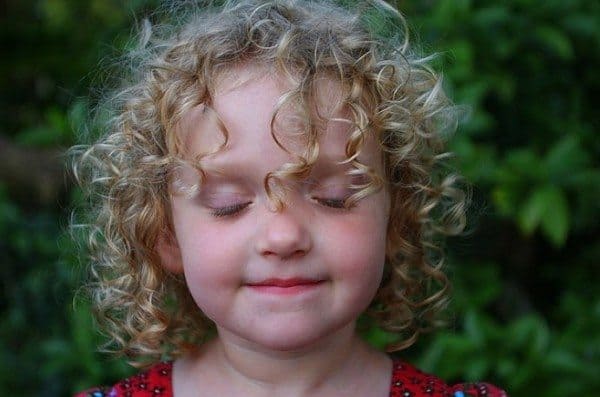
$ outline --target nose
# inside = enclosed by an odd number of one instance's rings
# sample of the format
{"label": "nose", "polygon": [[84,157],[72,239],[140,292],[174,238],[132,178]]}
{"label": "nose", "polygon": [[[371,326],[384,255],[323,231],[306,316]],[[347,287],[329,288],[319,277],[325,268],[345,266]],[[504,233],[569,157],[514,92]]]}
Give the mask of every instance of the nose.
{"label": "nose", "polygon": [[256,240],[256,249],[261,256],[274,257],[281,259],[289,259],[301,257],[307,254],[312,247],[312,241],[310,232],[307,226],[307,218],[296,212],[289,205],[277,211],[270,211],[266,214],[261,228],[258,232]]}

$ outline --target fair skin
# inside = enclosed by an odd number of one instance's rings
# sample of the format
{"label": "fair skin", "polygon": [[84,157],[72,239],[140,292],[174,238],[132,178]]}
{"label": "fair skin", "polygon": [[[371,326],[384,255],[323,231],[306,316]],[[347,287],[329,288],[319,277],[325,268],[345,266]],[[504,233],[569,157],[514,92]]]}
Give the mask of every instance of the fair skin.
{"label": "fair skin", "polygon": [[[198,306],[216,325],[218,337],[201,347],[198,352],[175,361],[173,380],[176,397],[221,395],[268,396],[388,396],[392,364],[387,356],[367,346],[355,334],[356,319],[372,300],[380,283],[384,266],[385,238],[390,200],[384,190],[371,194],[350,208],[344,208],[343,201],[352,193],[347,184],[357,181],[348,176],[349,166],[338,164],[344,159],[349,130],[347,123],[332,120],[324,127],[319,140],[319,158],[307,180],[284,183],[284,206],[278,210],[266,193],[264,183],[267,174],[295,159],[278,146],[271,135],[271,116],[279,98],[290,88],[283,76],[254,65],[234,70],[219,82],[211,106],[229,135],[227,145],[217,151],[224,139],[210,113],[202,106],[192,109],[179,125],[189,158],[211,152],[201,160],[207,177],[193,194],[173,194],[171,200],[174,237],[161,239],[158,248],[164,266],[172,272],[183,273],[190,292]],[[347,117],[343,110],[332,107],[342,90],[336,81],[325,78],[318,96],[321,111],[332,117]],[[276,129],[291,132],[280,137],[292,149],[300,147],[294,135],[294,113],[287,107],[280,111]],[[381,155],[375,142],[368,138],[358,160],[382,174]],[[183,183],[195,184],[194,171],[184,168],[177,175]]]}

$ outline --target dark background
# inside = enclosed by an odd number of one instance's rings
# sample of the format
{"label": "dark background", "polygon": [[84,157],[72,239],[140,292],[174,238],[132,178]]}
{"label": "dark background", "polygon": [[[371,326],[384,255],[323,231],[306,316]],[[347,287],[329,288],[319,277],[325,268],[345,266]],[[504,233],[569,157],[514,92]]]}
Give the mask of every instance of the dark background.
{"label": "dark background", "polygon": [[[593,0],[509,0],[503,1],[481,0],[398,1],[425,53],[441,52],[435,66],[443,71],[446,87],[456,102],[470,107],[471,112],[452,139],[451,148],[457,155],[453,163],[474,186],[469,235],[449,241],[449,273],[455,285],[451,327],[423,338],[403,354],[418,365],[449,380],[485,379],[503,386],[513,396],[600,396],[600,311],[599,276],[600,150],[598,106],[600,73],[600,2]],[[76,142],[98,97],[89,87],[99,88],[112,71],[105,65],[125,48],[133,24],[155,6],[156,1],[62,0],[0,0],[0,309],[0,394],[14,396],[61,396],[97,384],[107,384],[133,371],[122,362],[96,353],[100,341],[85,300],[74,300],[86,266],[78,257],[77,240],[67,233],[71,209],[82,199],[65,172],[65,150]],[[383,344],[388,336],[374,330],[367,335],[374,344]],[[381,34],[389,33],[391,27],[375,19]]]}

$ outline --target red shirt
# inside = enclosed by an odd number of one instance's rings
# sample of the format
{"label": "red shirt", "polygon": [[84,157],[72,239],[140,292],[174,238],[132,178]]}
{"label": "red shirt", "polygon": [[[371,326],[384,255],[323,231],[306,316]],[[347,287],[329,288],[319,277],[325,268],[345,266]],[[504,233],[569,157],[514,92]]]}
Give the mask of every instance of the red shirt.
{"label": "red shirt", "polygon": [[[393,366],[392,381],[390,387],[389,397],[506,397],[507,393],[492,385],[484,383],[467,383],[450,386],[437,377],[425,373],[406,363],[399,361],[395,361]],[[172,382],[172,362],[156,364],[146,371],[121,381],[112,387],[92,389],[78,394],[74,397],[173,397]]]}

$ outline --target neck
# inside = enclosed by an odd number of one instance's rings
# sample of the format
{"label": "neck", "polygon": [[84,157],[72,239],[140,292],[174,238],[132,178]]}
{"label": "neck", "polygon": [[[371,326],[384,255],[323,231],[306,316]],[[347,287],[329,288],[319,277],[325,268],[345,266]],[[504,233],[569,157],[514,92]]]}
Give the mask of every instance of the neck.
{"label": "neck", "polygon": [[306,348],[287,351],[274,351],[265,349],[221,332],[218,338],[210,343],[202,355],[205,359],[203,363],[210,363],[214,376],[218,376],[230,391],[230,395],[263,396],[321,396],[338,395],[341,390],[343,395],[354,395],[350,392],[361,388],[356,382],[372,370],[374,374],[385,374],[383,383],[384,387],[391,366],[386,356],[372,349],[356,336],[352,325],[335,333],[335,337],[327,338],[319,343]]}
{"label": "neck", "polygon": [[[267,385],[288,384],[301,380],[306,383],[316,386],[342,368],[357,352],[353,327],[336,333],[336,338],[330,338],[320,342],[316,345],[295,350],[283,351],[266,350],[235,338],[220,338],[219,343],[219,352],[223,362],[234,374],[253,381]],[[298,374],[302,374],[303,379],[299,379]]]}

